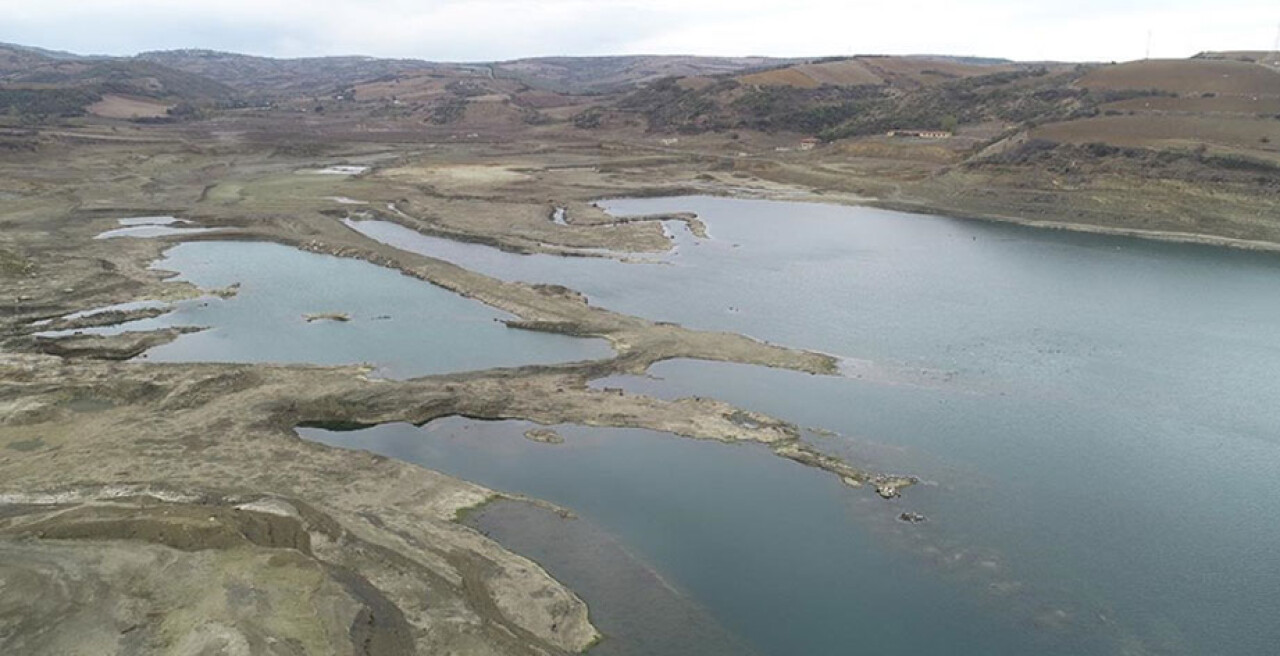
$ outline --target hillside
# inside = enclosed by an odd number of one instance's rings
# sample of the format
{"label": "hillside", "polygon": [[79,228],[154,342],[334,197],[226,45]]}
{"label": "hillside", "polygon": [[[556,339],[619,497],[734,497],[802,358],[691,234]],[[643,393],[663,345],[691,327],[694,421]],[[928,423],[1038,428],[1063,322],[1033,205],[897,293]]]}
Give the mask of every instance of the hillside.
{"label": "hillside", "polygon": [[782,65],[796,60],[757,57],[632,56],[610,57],[552,57],[523,59],[493,64],[494,76],[515,78],[535,88],[573,94],[596,94],[623,90],[668,77],[686,77],[731,74],[750,69]]}
{"label": "hillside", "polygon": [[141,61],[152,62],[211,79],[244,92],[261,94],[300,93],[321,93],[343,86],[375,78],[407,72],[439,68],[445,66],[417,60],[395,59],[380,59],[369,57],[331,57],[280,59],[204,50],[174,50],[142,53],[136,57]]}
{"label": "hillside", "polygon": [[77,116],[100,109],[104,116],[116,118],[154,118],[165,115],[167,110],[178,105],[212,105],[229,102],[237,95],[235,89],[214,80],[152,62],[125,58],[83,57],[16,46],[0,45],[0,112],[36,121]]}
{"label": "hillside", "polygon": [[678,56],[546,57],[497,62],[447,63],[408,59],[383,59],[368,57],[330,57],[279,59],[203,50],[176,50],[142,53],[137,58],[213,79],[243,91],[259,93],[316,92],[383,78],[431,73],[453,76],[477,75],[515,80],[537,89],[573,94],[595,94],[621,90],[663,77],[733,73],[752,68],[776,65],[794,60],[755,57],[733,58]]}
{"label": "hillside", "polygon": [[821,136],[828,141],[847,137],[883,133],[892,129],[954,129],[957,125],[993,121],[1017,122],[1066,118],[1088,112],[1103,102],[1122,99],[1128,94],[1095,93],[1072,86],[1078,75],[1073,69],[1051,71],[1047,68],[1022,66],[970,67],[953,66],[945,79],[931,80],[943,69],[932,69],[920,61],[877,58],[874,68],[856,59],[790,66],[736,77],[722,77],[692,86],[673,79],[660,81],[626,96],[615,105],[615,110],[643,115],[652,131],[688,133],[741,129],[800,132]]}
{"label": "hillside", "polygon": [[[1271,158],[1280,139],[1280,72],[1253,62],[1221,59],[1155,60],[1103,66],[1000,64],[983,65],[909,57],[854,57],[782,67],[735,76],[660,81],[626,95],[610,109],[595,109],[579,125],[608,124],[607,113],[613,111],[642,116],[650,131],[687,134],[743,129],[816,135],[828,142],[883,134],[891,130],[943,130],[965,134],[980,126],[1009,134],[1028,131],[1033,138],[1079,144],[1096,142],[1129,147],[1192,148],[1200,145]],[[975,152],[986,144],[974,143]]]}
{"label": "hillside", "polygon": [[[386,138],[406,142],[579,142],[626,149],[660,147],[674,156],[717,157],[778,182],[844,190],[911,207],[963,214],[1021,216],[1107,226],[1144,226],[1245,239],[1280,240],[1280,227],[1261,220],[1280,197],[1280,75],[1259,52],[1205,53],[1187,60],[1155,60],[1110,64],[1031,63],[941,56],[860,56],[802,60],[665,56],[550,57],[472,64],[347,57],[278,59],[196,50],[157,52],[126,58],[82,57],[0,45],[0,107],[8,126],[26,127],[89,115],[85,120],[157,122],[211,118],[265,140],[317,153],[338,143]],[[14,147],[33,148],[33,136],[13,136]]]}
{"label": "hillside", "polygon": [[1149,88],[1174,93],[1180,96],[1214,94],[1280,97],[1280,72],[1254,63],[1238,60],[1194,59],[1182,60],[1144,60],[1096,68],[1081,78],[1078,83],[1080,87],[1104,90]]}
{"label": "hillside", "polygon": [[1028,65],[1021,65],[1005,60],[985,60],[931,56],[857,56],[814,61],[742,75],[737,78],[741,83],[757,86],[781,86],[811,88],[830,85],[839,86],[883,85],[903,89],[911,89],[934,85],[957,79],[1027,69]]}
{"label": "hillside", "polygon": [[1252,63],[1257,63],[1275,68],[1280,66],[1280,51],[1210,51],[1197,54],[1192,58],[1199,59],[1221,59],[1241,61]]}

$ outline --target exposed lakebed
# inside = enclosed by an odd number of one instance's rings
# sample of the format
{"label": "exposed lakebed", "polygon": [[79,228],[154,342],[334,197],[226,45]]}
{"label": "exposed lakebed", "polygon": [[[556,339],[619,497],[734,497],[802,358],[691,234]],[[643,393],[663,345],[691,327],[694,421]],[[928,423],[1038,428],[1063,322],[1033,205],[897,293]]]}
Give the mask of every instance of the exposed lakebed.
{"label": "exposed lakebed", "polygon": [[[612,211],[641,214],[694,210],[715,238],[699,241],[676,231],[678,252],[655,264],[517,254],[418,236],[388,224],[359,224],[363,233],[500,278],[567,285],[608,309],[863,359],[848,377],[819,377],[738,365],[675,361],[653,366],[652,376],[596,381],[662,396],[708,395],[826,431],[808,433],[809,442],[861,464],[913,473],[933,482],[888,505],[759,449],[563,427],[566,445],[528,443],[512,429],[450,426],[433,432],[395,425],[322,439],[386,452],[490,485],[557,501],[609,529],[725,626],[764,653],[832,653],[862,648],[898,653],[1264,653],[1280,640],[1273,586],[1280,568],[1280,477],[1280,303],[1273,302],[1280,262],[1258,254],[812,204],[684,198],[608,202]],[[930,519],[912,526],[893,519],[907,509]]]}

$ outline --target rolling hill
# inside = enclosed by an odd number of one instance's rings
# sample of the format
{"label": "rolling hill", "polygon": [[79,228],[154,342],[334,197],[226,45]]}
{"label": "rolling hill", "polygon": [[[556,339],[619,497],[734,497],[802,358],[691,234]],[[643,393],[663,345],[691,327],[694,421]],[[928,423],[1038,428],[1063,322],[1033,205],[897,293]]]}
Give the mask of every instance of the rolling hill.
{"label": "rolling hill", "polygon": [[495,76],[518,79],[534,88],[572,94],[597,94],[626,90],[664,78],[706,76],[738,73],[747,70],[781,65],[796,61],[792,59],[752,57],[638,56],[616,56],[612,57],[554,57],[523,59],[492,64]]}
{"label": "rolling hill", "polygon": [[1156,89],[1181,96],[1210,94],[1240,96],[1244,95],[1280,97],[1280,72],[1255,63],[1237,60],[1192,58],[1181,60],[1145,60],[1095,68],[1079,79],[1078,86],[1101,90]]}
{"label": "rolling hill", "polygon": [[154,118],[165,115],[166,109],[179,105],[213,105],[231,101],[238,93],[232,88],[212,79],[152,62],[130,58],[84,57],[4,44],[0,46],[0,112],[22,116],[29,120],[76,116],[99,109],[106,116],[118,118]]}

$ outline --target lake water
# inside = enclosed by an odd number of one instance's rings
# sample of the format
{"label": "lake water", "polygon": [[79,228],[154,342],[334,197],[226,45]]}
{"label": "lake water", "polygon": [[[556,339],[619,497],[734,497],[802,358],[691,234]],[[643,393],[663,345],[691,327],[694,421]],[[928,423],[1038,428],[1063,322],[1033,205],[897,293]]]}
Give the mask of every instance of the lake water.
{"label": "lake water", "polygon": [[[305,252],[278,244],[234,242],[190,242],[169,249],[155,267],[180,273],[179,278],[206,289],[241,285],[232,298],[207,297],[175,303],[175,311],[155,318],[82,332],[105,333],[179,326],[209,326],[208,330],[183,335],[173,342],[150,349],[142,357],[150,361],[268,362],[334,364],[368,363],[378,367],[378,375],[399,378],[485,368],[608,358],[614,353],[605,341],[509,329],[497,320],[515,317],[398,272],[361,261]],[[305,321],[304,314],[345,313],[350,321]]]}
{"label": "lake water", "polygon": [[[519,457],[459,440],[457,456],[431,452],[419,462],[503,489],[515,489],[566,504],[613,532],[728,629],[764,653],[845,653],[864,649],[896,653],[1260,654],[1280,643],[1280,402],[1280,259],[1268,255],[911,215],[863,208],[692,197],[606,202],[613,212],[641,214],[693,210],[709,225],[708,241],[674,229],[678,252],[652,264],[514,254],[419,236],[389,224],[359,223],[362,232],[502,278],[563,284],[583,292],[598,306],[698,328],[731,331],[850,358],[851,377],[820,377],[739,365],[677,361],[657,364],[648,377],[598,381],[670,397],[693,394],[716,397],[839,435],[808,434],[818,447],[872,467],[917,474],[930,482],[887,504],[755,448],[691,443],[653,435],[591,441],[594,455],[507,438]],[[443,440],[407,427],[381,427],[358,439],[359,445],[382,449],[374,431],[406,431],[405,445]],[[903,510],[922,512],[930,521],[910,526],[893,520]]]}
{"label": "lake water", "polygon": [[[576,589],[592,608],[592,618],[608,637],[606,653],[629,654],[792,654],[856,653],[867,649],[885,653],[949,653],[955,645],[965,645],[967,653],[1078,653],[1096,643],[1094,636],[1051,636],[1021,629],[1033,614],[992,611],[990,594],[972,594],[889,547],[883,533],[897,530],[893,520],[875,512],[883,503],[865,493],[855,493],[830,475],[777,457],[762,447],[690,440],[643,430],[555,426],[567,441],[559,446],[536,443],[521,436],[530,425],[523,422],[483,422],[448,417],[421,428],[396,423],[348,433],[299,428],[304,437],[340,447],[364,449],[418,463],[507,491],[521,493],[562,504],[613,534],[681,593],[685,624],[676,623],[659,608],[629,608],[622,614],[618,598],[647,597],[628,577],[618,576]],[[542,561],[552,574],[569,583],[596,568],[589,552],[573,562]],[[534,557],[541,542],[524,534],[511,541]]]}

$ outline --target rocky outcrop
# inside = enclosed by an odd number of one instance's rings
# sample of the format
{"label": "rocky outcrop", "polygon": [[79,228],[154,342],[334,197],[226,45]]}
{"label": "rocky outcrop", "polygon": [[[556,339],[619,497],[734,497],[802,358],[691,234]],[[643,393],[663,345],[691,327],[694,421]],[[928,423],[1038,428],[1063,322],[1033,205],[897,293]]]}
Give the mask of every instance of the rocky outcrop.
{"label": "rocky outcrop", "polygon": [[565,440],[559,433],[551,429],[531,429],[524,432],[523,436],[531,441],[549,444],[562,444]]}

